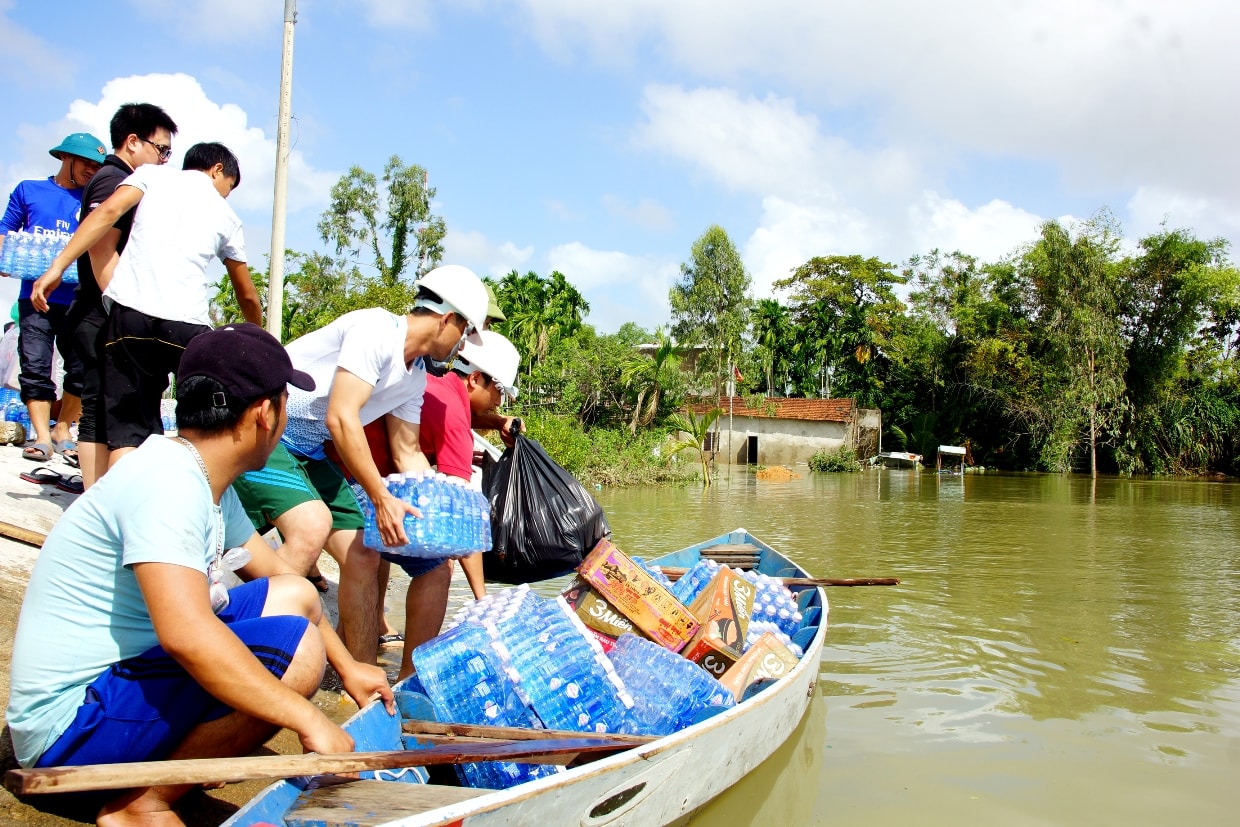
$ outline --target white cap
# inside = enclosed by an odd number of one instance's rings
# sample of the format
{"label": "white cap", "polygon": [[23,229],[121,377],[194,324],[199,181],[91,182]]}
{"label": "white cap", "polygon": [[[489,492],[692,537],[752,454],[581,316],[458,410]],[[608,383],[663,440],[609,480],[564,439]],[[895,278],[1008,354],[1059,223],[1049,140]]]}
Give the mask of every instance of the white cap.
{"label": "white cap", "polygon": [[520,363],[520,355],[514,345],[506,338],[497,332],[486,330],[481,333],[482,342],[478,345],[468,341],[462,346],[453,367],[465,374],[481,372],[491,377],[500,387],[502,393],[515,400],[518,394],[518,390],[515,384]]}
{"label": "white cap", "polygon": [[474,272],[461,265],[443,265],[430,271],[415,283],[415,287],[423,287],[437,295],[442,300],[437,302],[422,298],[416,302],[416,307],[425,307],[440,313],[456,312],[463,317],[474,327],[465,340],[476,344],[482,343],[479,333],[485,325],[489,300],[484,283]]}

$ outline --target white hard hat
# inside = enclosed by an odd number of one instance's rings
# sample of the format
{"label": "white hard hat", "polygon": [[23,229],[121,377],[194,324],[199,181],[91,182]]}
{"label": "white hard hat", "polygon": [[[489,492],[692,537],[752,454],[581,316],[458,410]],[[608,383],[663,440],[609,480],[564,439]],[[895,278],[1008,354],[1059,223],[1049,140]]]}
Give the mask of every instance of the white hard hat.
{"label": "white hard hat", "polygon": [[456,312],[465,318],[473,327],[465,341],[481,345],[479,333],[485,325],[489,300],[484,283],[472,270],[460,265],[443,265],[428,272],[416,282],[415,287],[425,288],[438,296],[442,300],[438,302],[420,298],[415,305],[419,307],[426,307],[441,313]]}
{"label": "white hard hat", "polygon": [[517,398],[518,390],[515,384],[520,363],[520,355],[514,345],[506,338],[497,332],[486,330],[481,332],[482,344],[478,345],[468,342],[463,345],[453,367],[464,373],[482,372],[491,377],[500,388],[501,392],[513,400]]}

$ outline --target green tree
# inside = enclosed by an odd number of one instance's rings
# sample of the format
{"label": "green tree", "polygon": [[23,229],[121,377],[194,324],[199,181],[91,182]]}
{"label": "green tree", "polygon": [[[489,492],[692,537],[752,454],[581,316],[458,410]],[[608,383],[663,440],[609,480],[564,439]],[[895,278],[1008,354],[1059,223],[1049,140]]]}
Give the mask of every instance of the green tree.
{"label": "green tree", "polygon": [[687,438],[679,440],[673,444],[669,456],[686,450],[695,452],[701,467],[704,484],[707,488],[711,485],[710,462],[711,453],[705,449],[705,444],[712,428],[722,412],[722,408],[716,407],[700,415],[687,409],[681,413],[673,414],[668,420],[668,425],[674,429],[685,434]]}
{"label": "green tree", "polygon": [[782,395],[787,366],[791,359],[793,342],[791,318],[787,309],[778,300],[764,297],[755,303],[751,318],[753,337],[757,352],[757,359],[765,374],[767,396],[776,389],[775,378],[777,374],[780,378],[780,390],[778,395]]}
{"label": "green tree", "polygon": [[506,316],[506,320],[496,325],[496,330],[510,339],[521,353],[526,374],[532,374],[534,366],[545,359],[557,341],[572,337],[582,328],[584,317],[589,313],[589,305],[579,291],[557,270],[545,279],[531,270],[522,276],[515,269],[502,278],[495,288],[497,299]]}
{"label": "green tree", "polygon": [[639,425],[648,425],[656,419],[669,373],[675,370],[677,349],[673,341],[660,336],[651,355],[632,351],[622,365],[621,382],[636,395],[629,427],[630,433],[635,433]]}
{"label": "green tree", "polygon": [[442,257],[446,227],[442,218],[431,213],[431,203],[437,190],[427,185],[428,171],[417,165],[406,165],[394,154],[386,164],[381,181],[373,174],[355,165],[332,187],[329,207],[323,214],[317,227],[323,241],[332,245],[337,256],[347,256],[353,263],[373,267],[380,282],[387,287],[397,286],[407,274],[412,282],[438,264]]}
{"label": "green tree", "polygon": [[1109,214],[1101,213],[1079,227],[1075,236],[1057,221],[1043,223],[1040,238],[1024,256],[1022,264],[1035,291],[1038,304],[1038,321],[1046,343],[1045,358],[1048,371],[1043,402],[1049,431],[1042,455],[1048,467],[1063,471],[1071,470],[1072,456],[1083,438],[1085,442],[1091,475],[1097,475],[1098,449],[1120,419],[1124,406],[1125,352],[1120,329],[1117,270],[1113,262],[1120,238]]}
{"label": "green tree", "polygon": [[716,399],[720,399],[730,363],[741,352],[741,342],[748,325],[749,308],[752,302],[750,295],[750,278],[735,247],[725,231],[717,225],[711,225],[691,247],[691,261],[681,264],[681,277],[672,287],[669,295],[674,336],[681,345],[703,345]]}

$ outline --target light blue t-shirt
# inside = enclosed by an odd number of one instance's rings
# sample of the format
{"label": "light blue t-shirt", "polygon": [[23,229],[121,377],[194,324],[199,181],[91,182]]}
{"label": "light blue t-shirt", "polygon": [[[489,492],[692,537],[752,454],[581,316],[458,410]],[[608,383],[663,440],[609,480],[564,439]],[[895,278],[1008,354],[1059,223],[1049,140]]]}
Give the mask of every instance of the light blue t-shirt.
{"label": "light blue t-shirt", "polygon": [[159,562],[184,566],[205,573],[216,553],[219,528],[224,527],[224,549],[242,545],[254,535],[253,526],[230,488],[216,507],[201,469],[186,446],[161,435],[154,435],[117,465],[69,507],[48,536],[36,561],[19,617],[11,668],[11,691],[7,714],[18,762],[31,767],[72,722],[85,695],[85,688],[116,662],[138,655],[159,644],[132,567],[136,563]]}

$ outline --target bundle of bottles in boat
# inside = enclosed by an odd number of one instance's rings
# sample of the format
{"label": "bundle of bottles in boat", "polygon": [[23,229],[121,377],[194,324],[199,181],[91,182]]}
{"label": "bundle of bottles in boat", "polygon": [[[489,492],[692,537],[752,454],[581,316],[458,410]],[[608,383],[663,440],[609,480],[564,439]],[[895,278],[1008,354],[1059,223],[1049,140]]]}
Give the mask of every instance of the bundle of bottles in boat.
{"label": "bundle of bottles in boat", "polygon": [[435,559],[491,549],[490,507],[482,491],[463,480],[427,470],[389,475],[386,480],[387,489],[397,498],[416,507],[422,516],[405,515],[404,525],[408,545],[391,547],[383,545],[376,521],[373,505],[363,492],[358,498],[364,517],[363,542],[368,547],[406,556],[428,559]]}
{"label": "bundle of bottles in boat", "polygon": [[[458,610],[448,630],[411,653],[418,682],[430,699],[439,720],[452,723],[590,732],[664,736],[724,711],[790,672],[817,630],[817,615],[803,619],[792,594],[780,581],[702,560],[674,584],[657,568],[627,557],[604,539],[580,567],[579,577],[559,597],[542,598],[525,586],[495,592]],[[499,789],[558,772],[563,768],[501,761],[458,765],[457,772],[466,786]],[[655,586],[641,607],[628,599],[627,591],[645,592]]]}
{"label": "bundle of bottles in boat", "polygon": [[[30,233],[23,231],[13,231],[4,235],[3,245],[0,249],[0,272],[14,278],[29,280],[37,280],[51,265],[56,256],[65,248],[71,236],[67,233]],[[67,283],[77,282],[77,267],[68,267],[63,275],[62,280]]]}

